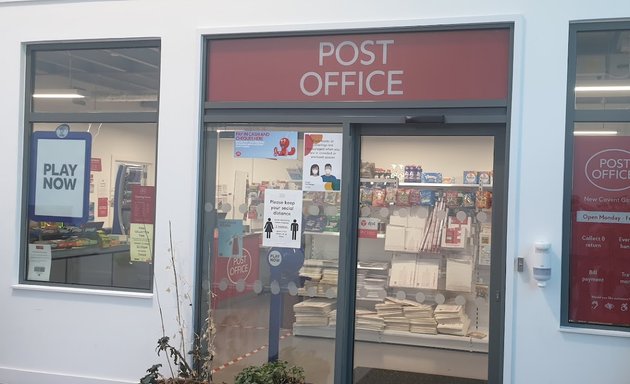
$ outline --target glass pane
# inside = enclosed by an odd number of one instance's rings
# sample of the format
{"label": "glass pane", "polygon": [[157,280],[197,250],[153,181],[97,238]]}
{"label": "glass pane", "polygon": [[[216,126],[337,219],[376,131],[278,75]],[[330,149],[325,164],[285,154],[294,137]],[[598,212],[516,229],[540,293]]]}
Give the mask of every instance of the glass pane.
{"label": "glass pane", "polygon": [[42,51],[34,51],[34,78],[33,111],[38,112],[153,112],[157,110],[159,84],[160,54],[159,48],[124,48]]}
{"label": "glass pane", "polygon": [[577,32],[577,56],[575,100],[576,109],[603,110],[626,109],[630,108],[630,30],[610,30],[612,31]]}
{"label": "glass pane", "polygon": [[217,153],[216,200],[205,204],[217,214],[217,228],[213,228],[215,244],[211,257],[212,270],[211,283],[215,321],[217,326],[215,366],[219,366],[213,378],[217,382],[233,383],[236,374],[248,366],[261,364],[274,357],[304,367],[308,383],[333,383],[335,319],[339,257],[340,190],[342,134],[338,126],[252,125],[214,126],[218,136],[217,148],[207,148],[208,153]]}
{"label": "glass pane", "polygon": [[[155,202],[155,176],[157,129],[156,124],[123,124],[103,123],[77,124],[68,125],[71,133],[88,133],[91,137],[91,157],[87,159],[89,171],[89,182],[87,190],[83,191],[83,174],[76,170],[86,165],[71,162],[63,149],[55,146],[64,139],[37,140],[31,153],[31,161],[37,169],[31,170],[29,188],[32,193],[37,194],[37,205],[31,209],[28,225],[27,280],[92,286],[151,290],[153,269],[153,233]],[[64,198],[58,192],[80,190],[80,198],[87,195],[89,199],[87,221],[55,218],[56,204]],[[34,135],[53,133],[60,124],[43,123],[34,125]]]}
{"label": "glass pane", "polygon": [[421,136],[387,137],[364,136],[361,140],[361,174],[355,330],[355,382],[375,382],[379,377],[385,382],[400,382],[404,379],[419,382],[433,382],[427,375],[455,376],[487,380],[489,320],[488,298],[491,256],[490,251],[492,223],[493,137],[439,137]]}
{"label": "glass pane", "polygon": [[590,124],[575,124],[574,136],[570,245],[569,259],[570,264],[569,301],[569,322],[629,327],[630,295],[630,199],[630,123],[594,123]]}

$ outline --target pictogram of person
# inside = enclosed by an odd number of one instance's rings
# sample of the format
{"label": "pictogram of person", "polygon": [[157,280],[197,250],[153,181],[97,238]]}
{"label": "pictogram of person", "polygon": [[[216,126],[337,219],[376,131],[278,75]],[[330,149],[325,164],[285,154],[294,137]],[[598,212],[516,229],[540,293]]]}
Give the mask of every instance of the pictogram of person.
{"label": "pictogram of person", "polygon": [[295,218],[291,224],[292,240],[296,240],[298,229],[299,231],[299,226],[296,219]]}
{"label": "pictogram of person", "polygon": [[271,234],[273,231],[273,225],[271,221],[271,218],[268,218],[268,220],[265,224],[264,226],[264,230],[266,234],[266,238],[269,239],[271,238]]}

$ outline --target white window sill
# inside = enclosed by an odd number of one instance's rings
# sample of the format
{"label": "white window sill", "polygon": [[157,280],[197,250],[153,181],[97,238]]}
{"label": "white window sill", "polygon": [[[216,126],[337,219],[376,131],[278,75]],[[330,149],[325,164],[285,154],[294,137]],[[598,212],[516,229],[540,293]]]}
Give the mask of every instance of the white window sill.
{"label": "white window sill", "polygon": [[123,297],[143,299],[153,299],[153,293],[149,293],[125,291],[104,290],[69,287],[48,286],[42,285],[15,284],[11,286],[15,290],[36,291],[75,294],[99,296],[118,297]]}
{"label": "white window sill", "polygon": [[605,330],[585,328],[575,327],[560,326],[559,329],[561,332],[581,334],[595,335],[598,336],[621,337],[630,338],[630,332],[619,331],[613,330]]}

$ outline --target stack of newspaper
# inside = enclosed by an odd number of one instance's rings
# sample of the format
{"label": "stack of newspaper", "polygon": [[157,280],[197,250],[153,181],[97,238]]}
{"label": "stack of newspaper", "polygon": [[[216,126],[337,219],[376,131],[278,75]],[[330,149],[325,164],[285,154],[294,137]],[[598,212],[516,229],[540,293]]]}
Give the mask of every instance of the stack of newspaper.
{"label": "stack of newspaper", "polygon": [[367,262],[363,261],[358,263],[357,270],[357,298],[377,299],[386,296],[387,278],[387,271],[389,267],[389,264],[385,262]]}
{"label": "stack of newspaper", "polygon": [[330,312],[335,308],[335,300],[332,300],[320,298],[310,299],[298,303],[293,306],[296,319],[295,325],[302,326],[327,326],[328,324]]}
{"label": "stack of newspaper", "polygon": [[462,305],[450,304],[441,304],[436,307],[434,311],[434,317],[438,323],[437,330],[439,333],[463,336],[467,335],[468,328],[470,324],[470,320],[466,314]]}
{"label": "stack of newspaper", "polygon": [[304,263],[299,272],[299,276],[308,278],[313,281],[319,281],[322,277],[322,270],[323,260],[311,259],[305,259]]}
{"label": "stack of newspaper", "polygon": [[403,315],[403,304],[394,300],[387,298],[385,302],[376,304],[375,308],[379,316],[382,317],[385,323],[385,329],[390,330],[405,331],[409,331],[409,320]]}
{"label": "stack of newspaper", "polygon": [[355,322],[356,330],[372,331],[381,332],[385,327],[385,323],[382,317],[379,316],[376,312],[363,309],[356,309],[355,314]]}
{"label": "stack of newspaper", "polygon": [[416,305],[403,306],[403,310],[404,316],[409,320],[410,326],[410,330],[412,333],[433,334],[437,334],[437,322],[433,315],[433,310],[432,306],[425,304],[418,304]]}

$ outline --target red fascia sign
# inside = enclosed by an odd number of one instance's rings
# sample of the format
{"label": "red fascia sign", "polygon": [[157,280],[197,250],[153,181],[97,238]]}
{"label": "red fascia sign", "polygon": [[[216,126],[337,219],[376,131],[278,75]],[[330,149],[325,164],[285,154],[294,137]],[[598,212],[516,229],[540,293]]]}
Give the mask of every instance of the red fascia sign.
{"label": "red fascia sign", "polygon": [[573,188],[571,208],[571,225],[569,321],[574,322],[623,326],[630,326],[630,150],[630,137],[587,137],[579,136],[574,139]]}
{"label": "red fascia sign", "polygon": [[431,32],[399,32],[372,34],[270,37],[208,40],[207,101],[216,103],[229,102],[369,102],[507,100],[509,73],[510,31],[506,29],[477,29]]}

